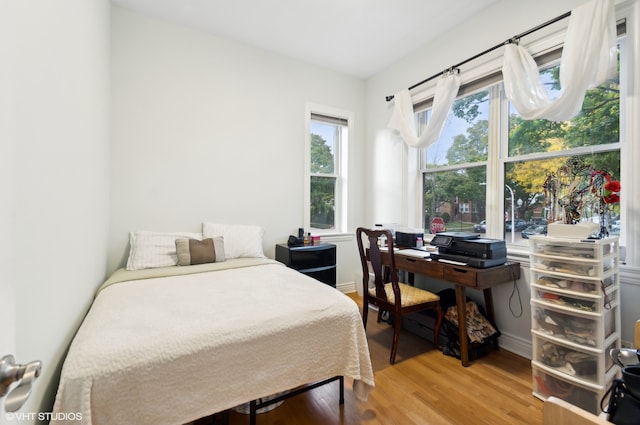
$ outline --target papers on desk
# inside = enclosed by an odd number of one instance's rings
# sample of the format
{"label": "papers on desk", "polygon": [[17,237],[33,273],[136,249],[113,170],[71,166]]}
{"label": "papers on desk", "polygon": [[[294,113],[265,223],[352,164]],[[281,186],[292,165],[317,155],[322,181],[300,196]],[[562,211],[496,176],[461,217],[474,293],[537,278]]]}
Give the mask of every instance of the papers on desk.
{"label": "papers on desk", "polygon": [[445,259],[438,259],[439,262],[447,263],[450,264],[463,266],[467,266],[468,264],[463,262],[451,260]]}
{"label": "papers on desk", "polygon": [[[381,247],[378,249],[382,252],[388,252],[388,246],[384,246],[386,247]],[[394,247],[394,252],[398,253],[398,248]]]}
{"label": "papers on desk", "polygon": [[424,250],[416,249],[403,249],[395,251],[395,254],[408,256],[420,258],[428,258],[430,255],[430,253]]}

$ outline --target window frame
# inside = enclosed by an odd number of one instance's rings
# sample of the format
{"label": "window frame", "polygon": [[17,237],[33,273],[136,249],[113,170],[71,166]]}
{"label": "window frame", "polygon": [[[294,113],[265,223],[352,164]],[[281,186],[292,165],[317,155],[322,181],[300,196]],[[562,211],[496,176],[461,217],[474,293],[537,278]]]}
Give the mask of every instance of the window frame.
{"label": "window frame", "polygon": [[[304,165],[304,193],[303,197],[304,207],[304,217],[303,224],[306,231],[321,235],[343,234],[347,232],[348,218],[348,156],[350,140],[354,137],[354,112],[318,104],[307,103],[305,110]],[[335,209],[334,213],[335,227],[331,229],[311,228],[311,177],[319,174],[311,173],[311,127],[312,115],[321,115],[346,121],[346,137],[338,140],[335,156],[335,168],[332,176],[336,178],[335,195]],[[321,177],[332,177],[328,174],[322,174]]]}
{"label": "window frame", "polygon": [[[619,177],[622,183],[622,194],[620,206],[623,231],[620,235],[620,245],[626,250],[627,264],[640,267],[640,242],[631,237],[635,231],[640,230],[640,223],[635,223],[631,213],[640,207],[640,186],[632,184],[634,177],[640,177],[640,172],[633,165],[634,160],[640,161],[640,148],[627,142],[640,139],[640,123],[633,119],[635,111],[640,110],[640,102],[628,93],[631,87],[638,85],[640,78],[634,75],[640,68],[640,56],[634,43],[640,29],[637,21],[631,18],[640,15],[640,5],[626,5],[617,9],[617,19],[626,19],[626,35],[619,39],[621,53],[620,76],[621,91],[620,102],[620,138],[618,144],[621,157]],[[534,159],[529,156],[508,158],[508,100],[500,93],[500,101],[490,106],[489,141],[489,157],[485,164],[473,163],[473,166],[485,166],[487,175],[486,198],[487,211],[486,215],[487,237],[504,239],[504,224],[503,215],[505,199],[503,187],[505,164],[524,159]],[[522,42],[536,57],[540,57],[561,47],[568,22],[540,31],[533,40]],[[485,60],[470,69],[462,70],[463,84],[488,78],[502,68],[502,52],[489,54]],[[417,112],[428,109],[435,87],[435,82],[413,97]],[[417,170],[422,182],[425,172],[437,172],[434,168],[427,169],[425,165],[426,149],[421,149],[416,158],[418,162]],[[520,252],[524,255],[528,254],[528,246],[513,245],[506,239],[510,254]],[[610,150],[610,144],[584,148],[589,151]],[[501,114],[497,126],[491,124],[495,119],[494,114]],[[420,216],[415,216],[416,222],[428,227]],[[503,89],[501,83],[494,85],[501,93]],[[456,164],[456,168],[465,168],[465,164]],[[489,82],[483,89],[492,89]],[[448,167],[444,167],[439,171],[445,171]],[[470,92],[458,96],[467,96]],[[422,195],[419,204],[423,204]]]}

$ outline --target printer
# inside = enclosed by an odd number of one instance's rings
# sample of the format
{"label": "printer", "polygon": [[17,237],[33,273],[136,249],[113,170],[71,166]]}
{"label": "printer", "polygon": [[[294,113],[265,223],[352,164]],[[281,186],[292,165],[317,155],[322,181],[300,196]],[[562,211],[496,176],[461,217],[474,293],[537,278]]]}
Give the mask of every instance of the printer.
{"label": "printer", "polygon": [[506,245],[504,240],[481,238],[479,234],[460,232],[440,232],[433,237],[430,244],[437,247],[438,252],[430,255],[431,259],[441,259],[463,263],[476,268],[485,268],[503,264],[507,261],[506,256],[507,256]]}
{"label": "printer", "polygon": [[395,244],[400,247],[415,248],[415,247],[419,248],[423,246],[424,232],[422,229],[402,228],[395,228]]}

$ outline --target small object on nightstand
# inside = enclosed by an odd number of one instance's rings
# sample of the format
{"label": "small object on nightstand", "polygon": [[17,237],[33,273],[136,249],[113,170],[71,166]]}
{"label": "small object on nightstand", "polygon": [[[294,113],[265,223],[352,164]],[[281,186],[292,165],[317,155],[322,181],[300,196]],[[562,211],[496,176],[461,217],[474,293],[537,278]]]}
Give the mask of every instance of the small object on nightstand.
{"label": "small object on nightstand", "polygon": [[289,247],[303,246],[304,245],[302,237],[296,238],[295,236],[291,235],[290,235],[288,239],[288,243],[287,243]]}

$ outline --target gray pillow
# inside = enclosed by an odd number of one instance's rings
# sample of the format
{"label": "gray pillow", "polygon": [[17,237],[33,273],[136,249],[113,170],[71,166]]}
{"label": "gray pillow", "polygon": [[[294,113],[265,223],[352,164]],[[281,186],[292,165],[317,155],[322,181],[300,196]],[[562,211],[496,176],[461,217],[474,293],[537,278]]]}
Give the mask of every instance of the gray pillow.
{"label": "gray pillow", "polygon": [[175,243],[178,260],[177,265],[182,266],[208,263],[221,262],[225,261],[223,238],[221,235],[216,237],[201,240],[191,239],[176,239]]}

